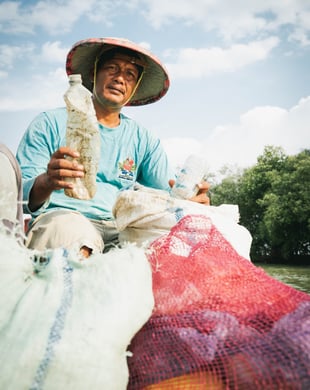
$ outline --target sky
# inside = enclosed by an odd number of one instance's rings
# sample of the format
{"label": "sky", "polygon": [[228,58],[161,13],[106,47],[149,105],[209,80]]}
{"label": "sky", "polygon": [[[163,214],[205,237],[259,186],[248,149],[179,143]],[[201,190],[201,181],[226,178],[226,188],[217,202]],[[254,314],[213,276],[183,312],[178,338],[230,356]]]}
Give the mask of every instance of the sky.
{"label": "sky", "polygon": [[204,156],[211,172],[215,172],[224,166],[245,168],[254,165],[266,145],[281,146],[286,154],[292,155],[310,147],[310,0],[171,0],[27,0],[23,1],[0,1],[0,142],[5,143],[15,153],[22,135],[33,118],[42,111],[64,105],[63,95],[68,85],[65,69],[66,55],[73,44],[80,40],[93,37],[122,37],[138,43],[150,50],[165,64],[170,77],[170,90],[160,101],[146,106],[124,108],[123,112],[149,129],[160,138],[173,166],[181,165],[189,154],[198,154]]}

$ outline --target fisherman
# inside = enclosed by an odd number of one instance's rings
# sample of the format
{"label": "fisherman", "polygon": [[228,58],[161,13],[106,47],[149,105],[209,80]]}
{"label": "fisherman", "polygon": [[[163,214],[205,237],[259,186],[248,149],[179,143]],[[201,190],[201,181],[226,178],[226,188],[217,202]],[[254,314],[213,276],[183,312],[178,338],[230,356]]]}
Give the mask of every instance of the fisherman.
{"label": "fisherman", "polygon": [[[159,140],[149,131],[121,112],[123,106],[138,106],[155,102],[165,95],[169,87],[169,78],[163,65],[153,54],[136,44],[124,39],[110,38],[94,38],[80,41],[73,45],[67,56],[66,67],[67,74],[81,74],[84,86],[91,91],[101,138],[101,150],[99,168],[96,179],[97,191],[91,200],[80,200],[68,197],[64,193],[64,189],[70,189],[73,185],[67,178],[84,177],[84,166],[65,157],[79,158],[77,151],[68,148],[65,141],[67,114],[66,108],[59,108],[41,113],[32,122],[26,131],[19,145],[17,156],[22,171],[24,199],[25,203],[24,212],[31,214],[32,219],[25,244],[30,248],[41,250],[60,247],[77,250],[86,258],[92,253],[106,251],[118,244],[118,233],[112,213],[112,208],[119,191],[137,182],[145,186],[168,191],[174,183],[175,174],[169,165],[167,156]],[[209,200],[206,194],[209,187],[208,183],[201,183],[199,193],[190,200],[209,205]]]}

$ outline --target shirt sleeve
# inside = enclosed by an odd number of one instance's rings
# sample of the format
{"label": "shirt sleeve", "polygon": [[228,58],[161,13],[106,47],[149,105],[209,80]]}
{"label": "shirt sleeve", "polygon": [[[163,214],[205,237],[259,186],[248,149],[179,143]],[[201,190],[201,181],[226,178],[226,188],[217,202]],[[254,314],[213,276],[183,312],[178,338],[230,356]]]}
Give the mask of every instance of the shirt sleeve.
{"label": "shirt sleeve", "polygon": [[140,167],[137,179],[140,184],[150,187],[163,190],[170,191],[169,180],[171,179],[175,179],[175,174],[172,168],[169,163],[167,155],[159,139],[155,137],[149,132],[147,132],[147,138],[145,151],[144,158]]}
{"label": "shirt sleeve", "polygon": [[57,126],[55,126],[51,116],[46,113],[41,113],[33,120],[27,129],[19,145],[16,156],[21,168],[23,188],[24,213],[32,214],[32,216],[37,216],[49,205],[49,199],[38,209],[34,212],[30,211],[28,206],[30,193],[37,176],[47,171],[46,170],[52,154],[59,148],[61,140]]}

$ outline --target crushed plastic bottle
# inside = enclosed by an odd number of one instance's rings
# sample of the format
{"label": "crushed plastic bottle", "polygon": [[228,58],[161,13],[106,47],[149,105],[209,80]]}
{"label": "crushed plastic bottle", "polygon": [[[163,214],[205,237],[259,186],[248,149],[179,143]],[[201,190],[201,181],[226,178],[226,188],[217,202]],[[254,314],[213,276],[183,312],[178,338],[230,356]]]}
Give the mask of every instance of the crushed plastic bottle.
{"label": "crushed plastic bottle", "polygon": [[199,189],[198,184],[206,179],[207,169],[207,165],[205,160],[201,157],[197,155],[190,155],[186,160],[183,166],[178,174],[177,174],[175,183],[170,192],[170,196],[181,199],[188,199],[194,196],[198,193]]}
{"label": "crushed plastic bottle", "polygon": [[[69,87],[64,96],[68,114],[66,134],[66,146],[79,152],[80,156],[76,161],[84,166],[84,177],[80,178],[67,178],[66,180],[74,183],[73,189],[65,189],[65,195],[76,198],[86,200],[93,198],[96,192],[96,177],[98,169],[100,156],[100,136],[98,123],[92,99],[92,94],[82,84],[81,74],[74,74],[69,76]],[[73,160],[70,156],[66,158]]]}

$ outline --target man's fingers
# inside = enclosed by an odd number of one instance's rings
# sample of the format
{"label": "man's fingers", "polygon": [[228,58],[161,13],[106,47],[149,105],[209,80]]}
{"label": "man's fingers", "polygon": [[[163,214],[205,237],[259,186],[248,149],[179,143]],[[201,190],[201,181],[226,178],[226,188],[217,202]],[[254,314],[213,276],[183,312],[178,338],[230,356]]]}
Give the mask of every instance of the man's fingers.
{"label": "man's fingers", "polygon": [[210,205],[210,199],[207,193],[205,192],[203,192],[189,199],[189,200],[206,205]]}
{"label": "man's fingers", "polygon": [[52,156],[52,158],[61,159],[66,158],[64,157],[69,156],[73,158],[77,158],[79,157],[79,153],[76,151],[68,147],[64,146],[62,147],[60,147]]}
{"label": "man's fingers", "polygon": [[205,194],[210,188],[211,187],[209,183],[205,181],[198,184],[199,191],[204,191]]}
{"label": "man's fingers", "polygon": [[69,178],[84,177],[84,173],[83,171],[62,169],[54,169],[49,172],[50,176],[51,176],[57,179],[62,178]]}
{"label": "man's fingers", "polygon": [[60,180],[54,180],[54,190],[71,189],[73,188],[73,183],[68,181]]}
{"label": "man's fingers", "polygon": [[[60,159],[52,158],[48,165],[48,172],[52,173],[54,171],[61,171],[61,175],[63,176],[70,177],[82,176],[84,169],[83,165],[79,164],[78,162],[73,160],[73,161],[65,159]],[[55,176],[59,176],[59,174],[57,175]],[[72,172],[77,172],[75,173]]]}
{"label": "man's fingers", "polygon": [[175,184],[175,180],[174,179],[170,179],[168,182],[171,189]]}

